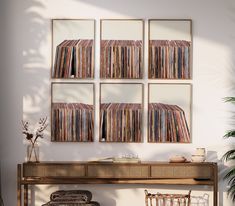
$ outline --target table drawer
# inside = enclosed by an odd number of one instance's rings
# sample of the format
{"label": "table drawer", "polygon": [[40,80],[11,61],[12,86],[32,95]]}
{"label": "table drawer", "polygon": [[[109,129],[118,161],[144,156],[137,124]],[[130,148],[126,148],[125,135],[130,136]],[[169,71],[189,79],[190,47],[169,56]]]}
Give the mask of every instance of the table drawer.
{"label": "table drawer", "polygon": [[85,166],[83,165],[64,165],[60,164],[56,165],[55,164],[45,165],[29,164],[25,164],[23,168],[23,176],[26,177],[84,177],[85,175]]}
{"label": "table drawer", "polygon": [[174,165],[175,166],[167,165],[163,166],[153,165],[155,166],[151,166],[151,177],[154,178],[188,178],[207,179],[213,179],[213,171],[212,167],[206,165],[204,166],[202,165],[198,166],[194,165],[196,166],[189,165],[191,166],[185,166],[178,165],[180,166]]}
{"label": "table drawer", "polygon": [[148,166],[146,165],[88,165],[88,177],[93,178],[147,178],[149,173]]}

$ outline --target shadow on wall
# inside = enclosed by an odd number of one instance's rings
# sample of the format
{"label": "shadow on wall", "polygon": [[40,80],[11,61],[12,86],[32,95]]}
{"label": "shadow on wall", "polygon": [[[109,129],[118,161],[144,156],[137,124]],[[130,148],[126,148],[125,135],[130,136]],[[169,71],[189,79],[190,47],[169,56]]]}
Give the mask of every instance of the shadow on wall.
{"label": "shadow on wall", "polygon": [[30,122],[38,122],[39,117],[48,115],[49,108],[50,102],[50,93],[48,93],[50,87],[49,84],[50,73],[48,52],[47,49],[48,45],[48,35],[50,28],[50,23],[47,19],[42,16],[43,12],[42,11],[46,9],[45,5],[41,2],[36,0],[32,1],[26,0],[24,7],[25,18],[23,21],[25,22],[20,29],[22,29],[24,38],[27,39],[22,46],[23,64],[23,73],[22,80],[25,80],[22,82],[23,100],[23,111],[24,119],[26,119]]}
{"label": "shadow on wall", "polygon": [[16,191],[14,188],[16,188],[16,167],[17,163],[24,161],[24,157],[26,149],[23,145],[24,138],[21,134],[21,126],[20,122],[22,118],[23,109],[22,102],[23,97],[30,99],[31,108],[25,114],[25,118],[32,122],[39,117],[46,107],[45,101],[46,103],[48,100],[48,95],[44,94],[48,85],[48,70],[42,67],[45,60],[41,50],[40,52],[41,45],[45,45],[47,32],[45,19],[37,10],[43,10],[44,8],[43,4],[38,1],[25,0],[21,2],[5,1],[4,9],[6,13],[6,19],[4,19],[3,29],[3,40],[4,38],[3,46],[6,57],[3,62],[1,62],[2,69],[1,74],[1,82],[4,86],[4,92],[3,97],[1,100],[1,109],[4,115],[1,115],[1,172],[3,189],[2,190],[2,195],[5,205],[16,205]]}

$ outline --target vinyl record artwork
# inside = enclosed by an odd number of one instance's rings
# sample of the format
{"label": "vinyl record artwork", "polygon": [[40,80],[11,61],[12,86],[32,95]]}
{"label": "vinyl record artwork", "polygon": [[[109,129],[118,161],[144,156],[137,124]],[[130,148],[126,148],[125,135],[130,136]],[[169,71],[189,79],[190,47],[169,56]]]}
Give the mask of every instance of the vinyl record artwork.
{"label": "vinyl record artwork", "polygon": [[100,77],[106,79],[141,79],[143,76],[143,20],[114,20],[101,20],[101,26],[100,65]]}
{"label": "vinyl record artwork", "polygon": [[52,78],[71,79],[69,78],[83,79],[87,79],[94,78],[94,29],[95,25],[94,20],[87,20],[83,19],[79,20],[59,19],[53,19],[52,22],[52,30],[53,28],[52,37]]}
{"label": "vinyl record artwork", "polygon": [[51,114],[51,130],[52,138],[51,136],[53,142],[92,142],[94,138],[94,85],[91,83],[52,83],[52,91]]}
{"label": "vinyl record artwork", "polygon": [[191,128],[191,84],[149,84],[149,92],[148,115],[148,142],[165,143],[191,143],[190,127]]}
{"label": "vinyl record artwork", "polygon": [[100,139],[101,142],[142,142],[142,133],[143,97],[143,84],[121,84],[115,83],[111,84],[107,83],[102,83],[100,86],[100,125],[99,129]]}
{"label": "vinyl record artwork", "polygon": [[192,75],[191,63],[192,53],[192,24],[191,20],[149,20],[149,69],[148,73],[149,79],[191,79]]}

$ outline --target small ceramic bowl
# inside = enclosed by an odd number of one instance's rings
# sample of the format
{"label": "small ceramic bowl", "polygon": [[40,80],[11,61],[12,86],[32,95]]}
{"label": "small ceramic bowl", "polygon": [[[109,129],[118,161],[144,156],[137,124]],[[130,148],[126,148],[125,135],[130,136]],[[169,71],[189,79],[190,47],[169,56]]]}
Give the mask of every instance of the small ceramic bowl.
{"label": "small ceramic bowl", "polygon": [[192,155],[191,158],[192,162],[204,162],[205,160],[205,156],[203,155]]}

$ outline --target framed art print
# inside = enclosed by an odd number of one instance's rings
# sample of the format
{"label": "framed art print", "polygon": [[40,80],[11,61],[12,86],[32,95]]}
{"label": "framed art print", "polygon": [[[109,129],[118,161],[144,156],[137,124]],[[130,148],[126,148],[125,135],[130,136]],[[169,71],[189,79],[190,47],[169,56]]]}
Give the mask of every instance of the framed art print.
{"label": "framed art print", "polygon": [[192,21],[185,19],[180,20],[174,19],[175,20],[157,19],[149,20],[149,64],[148,75],[149,79],[191,79],[192,75],[192,65],[191,61],[192,57]]}
{"label": "framed art print", "polygon": [[142,142],[142,126],[143,104],[143,85],[138,83],[100,83],[100,121],[99,125],[100,141],[103,142]]}
{"label": "framed art print", "polygon": [[143,76],[143,32],[144,34],[143,25],[143,20],[133,19],[130,20],[126,19],[117,20],[119,19],[102,19],[100,25],[101,23],[101,29],[100,62],[100,77],[104,79],[141,79]]}
{"label": "framed art print", "polygon": [[149,83],[148,106],[148,142],[163,143],[191,143],[191,137],[190,133],[191,129],[191,91],[192,89],[190,84],[161,84]]}
{"label": "framed art print", "polygon": [[52,89],[51,114],[51,124],[52,142],[92,142],[94,138],[94,83],[52,83],[51,89]]}
{"label": "framed art print", "polygon": [[56,78],[67,79],[71,78],[82,79],[88,79],[94,78],[94,47],[95,25],[95,20],[77,19],[53,19],[52,22],[52,78]]}

